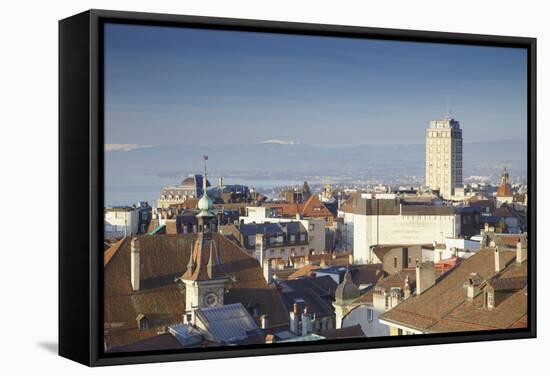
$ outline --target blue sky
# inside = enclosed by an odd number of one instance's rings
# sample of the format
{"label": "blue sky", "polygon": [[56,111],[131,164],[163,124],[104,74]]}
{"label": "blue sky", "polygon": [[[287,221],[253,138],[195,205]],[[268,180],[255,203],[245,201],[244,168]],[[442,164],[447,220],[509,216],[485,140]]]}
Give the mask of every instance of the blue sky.
{"label": "blue sky", "polygon": [[292,140],[319,146],[374,144],[406,144],[423,143],[424,131],[430,120],[444,117],[449,107],[454,117],[461,122],[465,142],[513,139],[526,139],[527,51],[520,49],[370,40],[144,26],[107,24],[105,32],[105,143],[149,145],[200,144],[216,145],[258,142],[270,139]]}

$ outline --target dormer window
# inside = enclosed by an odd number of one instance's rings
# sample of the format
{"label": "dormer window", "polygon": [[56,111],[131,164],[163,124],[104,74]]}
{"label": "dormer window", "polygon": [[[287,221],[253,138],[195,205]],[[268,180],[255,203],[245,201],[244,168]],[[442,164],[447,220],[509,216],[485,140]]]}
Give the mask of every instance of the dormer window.
{"label": "dormer window", "polygon": [[142,314],[139,314],[136,318],[136,323],[137,321],[138,328],[140,331],[145,330],[149,328],[149,322],[146,316]]}
{"label": "dormer window", "polygon": [[486,307],[489,309],[493,309],[494,307],[494,292],[490,291],[486,292]]}

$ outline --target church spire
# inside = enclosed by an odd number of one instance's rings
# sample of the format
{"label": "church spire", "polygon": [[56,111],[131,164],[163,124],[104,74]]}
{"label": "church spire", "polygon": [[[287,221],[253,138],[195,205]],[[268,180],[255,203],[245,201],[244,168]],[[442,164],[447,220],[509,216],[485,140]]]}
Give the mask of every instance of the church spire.
{"label": "church spire", "polygon": [[198,219],[200,231],[204,234],[209,233],[210,229],[210,221],[213,217],[211,211],[213,207],[212,201],[209,197],[207,193],[207,170],[206,161],[208,160],[208,156],[206,155],[203,157],[205,162],[204,166],[203,185],[203,194],[198,203],[199,214],[196,216]]}

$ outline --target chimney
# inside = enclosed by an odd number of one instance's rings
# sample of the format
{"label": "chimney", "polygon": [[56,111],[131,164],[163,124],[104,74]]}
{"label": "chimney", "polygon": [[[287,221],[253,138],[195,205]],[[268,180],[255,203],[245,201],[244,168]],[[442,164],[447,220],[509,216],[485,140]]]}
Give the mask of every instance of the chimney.
{"label": "chimney", "polygon": [[471,301],[472,300],[481,292],[480,286],[482,281],[481,277],[476,273],[471,273],[470,276],[467,281],[467,299]]}
{"label": "chimney", "polygon": [[140,240],[134,237],[131,241],[131,282],[133,291],[139,291],[140,287]]}
{"label": "chimney", "polygon": [[373,299],[373,307],[378,311],[383,311],[387,310],[387,293],[384,287],[376,287],[374,288]]}
{"label": "chimney", "polygon": [[393,287],[390,289],[390,293],[388,305],[388,309],[391,309],[399,304],[403,299],[403,290],[399,287]]}
{"label": "chimney", "polygon": [[267,314],[264,314],[260,316],[260,323],[261,329],[267,329],[269,324],[269,322],[268,318],[269,318]]}
{"label": "chimney", "polygon": [[495,273],[498,273],[502,271],[505,267],[505,262],[503,252],[498,249],[498,247],[495,247],[494,255],[495,269]]}
{"label": "chimney", "polygon": [[262,266],[264,262],[265,244],[265,239],[264,234],[256,234],[255,239],[255,257]]}
{"label": "chimney", "polygon": [[429,261],[425,262],[417,262],[416,267],[416,295],[420,295],[435,284],[435,267],[433,262]]}
{"label": "chimney", "polygon": [[296,302],[295,304],[294,302],[292,311],[289,313],[290,321],[290,330],[293,334],[298,335],[298,306]]}
{"label": "chimney", "polygon": [[516,262],[518,265],[523,263],[523,262],[527,260],[527,246],[525,238],[521,236],[517,243],[516,256]]}
{"label": "chimney", "polygon": [[410,287],[410,281],[408,273],[405,278],[404,286],[403,291],[403,299],[407,299],[410,295],[411,294]]}
{"label": "chimney", "polygon": [[267,283],[267,284],[271,284],[273,281],[273,275],[272,260],[268,258],[268,259],[265,260],[263,264],[263,275]]}
{"label": "chimney", "polygon": [[305,307],[302,316],[302,328],[301,334],[302,336],[306,336],[310,333],[312,328],[311,318],[307,311],[307,307]]}

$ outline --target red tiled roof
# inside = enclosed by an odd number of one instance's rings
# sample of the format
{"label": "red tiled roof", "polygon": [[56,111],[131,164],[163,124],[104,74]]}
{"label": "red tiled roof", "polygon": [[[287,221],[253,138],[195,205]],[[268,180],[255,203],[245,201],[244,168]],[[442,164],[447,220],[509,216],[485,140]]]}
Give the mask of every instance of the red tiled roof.
{"label": "red tiled roof", "polygon": [[[157,334],[158,330],[163,330],[165,326],[181,322],[185,307],[185,293],[174,280],[186,272],[188,263],[197,235],[193,234],[179,235],[138,236],[141,246],[140,260],[141,264],[141,287],[139,291],[133,291],[130,280],[130,242],[128,238],[121,242],[115,251],[114,247],[104,262],[104,317],[105,337],[108,347],[130,344]],[[213,232],[212,237],[219,243],[219,257],[225,271],[232,279],[229,289],[264,289],[268,288],[257,260],[252,257],[221,235]],[[148,319],[149,329],[139,331],[135,318],[141,313]]]}
{"label": "red tiled roof", "polygon": [[[442,332],[508,328],[519,320],[527,313],[527,297],[524,289],[513,293],[506,299],[490,310],[484,307],[484,296],[480,294],[470,302],[467,298],[464,283],[472,273],[477,273],[485,280],[495,277],[494,262],[494,248],[485,248],[463,261],[453,269],[441,277],[435,285],[420,295],[405,300],[400,304],[382,315],[381,319],[396,323],[425,332]],[[515,251],[501,250],[506,266],[503,272],[498,274],[498,278],[526,277],[527,273],[526,263],[515,265]]]}
{"label": "red tiled roof", "polygon": [[276,207],[281,209],[281,214],[285,217],[295,217],[298,213],[303,217],[319,218],[332,217],[332,213],[328,209],[319,199],[316,195],[312,195],[305,203],[296,204],[288,203],[282,203],[274,205],[268,205],[272,207]]}
{"label": "red tiled roof", "polygon": [[513,196],[513,192],[511,186],[508,184],[501,184],[498,189],[497,192],[497,197],[509,197]]}

